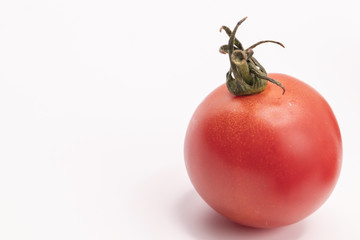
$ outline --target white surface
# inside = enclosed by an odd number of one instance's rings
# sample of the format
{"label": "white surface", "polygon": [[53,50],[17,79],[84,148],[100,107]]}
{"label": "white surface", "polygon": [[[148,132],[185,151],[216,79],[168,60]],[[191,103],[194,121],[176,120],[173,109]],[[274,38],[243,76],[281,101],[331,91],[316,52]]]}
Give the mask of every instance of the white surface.
{"label": "white surface", "polygon": [[[0,1],[0,239],[69,239],[268,239],[280,240],[297,239],[360,239],[358,223],[360,195],[360,169],[359,151],[360,120],[359,95],[360,18],[356,1],[194,1],[81,1],[77,0],[57,1],[23,1]],[[244,16],[249,17],[240,28],[237,36],[246,46],[264,39],[278,40],[286,44],[286,49],[270,44],[256,48],[255,55],[269,72],[282,72],[296,77],[313,86],[328,100],[336,115],[342,132],[344,147],[344,162],[341,176],[333,195],[316,213],[298,224],[274,230],[258,230],[245,228],[231,223],[211,210],[197,195],[188,179],[183,162],[183,140],[188,122],[195,108],[207,94],[225,81],[225,74],[229,66],[227,57],[218,53],[219,46],[227,42],[227,35],[218,31],[222,24],[231,27]]]}

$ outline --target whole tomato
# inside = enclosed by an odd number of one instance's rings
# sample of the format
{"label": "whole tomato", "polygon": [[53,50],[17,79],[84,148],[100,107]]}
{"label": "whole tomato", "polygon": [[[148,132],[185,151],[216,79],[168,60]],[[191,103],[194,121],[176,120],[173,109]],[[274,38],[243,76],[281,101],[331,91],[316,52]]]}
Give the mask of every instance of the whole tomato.
{"label": "whole tomato", "polygon": [[[342,148],[341,137],[338,125],[330,106],[320,94],[308,85],[292,77],[282,74],[269,74],[265,76],[277,83],[282,83],[287,93],[282,94],[283,90],[274,84],[269,84],[261,92],[249,95],[237,96],[230,92],[229,84],[223,84],[212,92],[198,107],[193,115],[188,127],[185,139],[184,154],[186,166],[191,181],[200,196],[214,209],[231,220],[244,225],[262,228],[269,228],[292,224],[310,215],[324,203],[331,193],[337,181],[341,169]],[[232,50],[225,49],[230,54]]]}

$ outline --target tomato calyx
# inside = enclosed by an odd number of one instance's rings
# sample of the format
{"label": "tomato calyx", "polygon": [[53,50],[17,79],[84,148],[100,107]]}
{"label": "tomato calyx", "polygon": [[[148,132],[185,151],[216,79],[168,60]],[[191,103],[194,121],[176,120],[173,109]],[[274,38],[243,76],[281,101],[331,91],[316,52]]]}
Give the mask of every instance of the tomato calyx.
{"label": "tomato calyx", "polygon": [[258,42],[245,49],[243,47],[239,40],[235,36],[236,32],[241,23],[245,21],[248,17],[245,17],[237,23],[237,24],[232,32],[228,27],[224,26],[220,27],[220,32],[224,29],[229,37],[228,44],[220,47],[219,51],[224,54],[228,54],[230,61],[230,69],[226,75],[226,86],[231,93],[237,96],[250,95],[262,92],[266,87],[268,82],[275,84],[283,89],[283,95],[285,92],[285,88],[280,82],[268,77],[265,69],[253,56],[253,48],[261,44],[271,42],[269,43],[274,43],[284,47],[283,43],[271,40],[266,40]]}

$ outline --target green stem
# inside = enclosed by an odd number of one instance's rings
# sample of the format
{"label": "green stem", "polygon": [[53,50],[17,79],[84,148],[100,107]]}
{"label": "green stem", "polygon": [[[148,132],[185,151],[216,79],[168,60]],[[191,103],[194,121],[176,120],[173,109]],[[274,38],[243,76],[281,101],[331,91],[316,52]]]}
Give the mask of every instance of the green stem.
{"label": "green stem", "polygon": [[283,47],[285,46],[281,43],[276,41],[268,40],[258,42],[252,45],[248,48],[244,50],[243,46],[240,42],[235,36],[237,30],[241,23],[245,21],[247,17],[245,17],[237,23],[233,31],[231,31],[227,26],[221,26],[220,32],[223,28],[229,36],[228,44],[220,47],[220,52],[225,54],[229,54],[230,64],[230,69],[226,76],[226,84],[229,91],[233,94],[237,96],[248,95],[259,93],[263,91],[267,85],[267,81],[275,84],[283,89],[283,95],[285,91],[284,86],[279,82],[275,80],[268,77],[265,69],[253,56],[253,51],[252,49],[261,44],[269,42],[277,44]]}

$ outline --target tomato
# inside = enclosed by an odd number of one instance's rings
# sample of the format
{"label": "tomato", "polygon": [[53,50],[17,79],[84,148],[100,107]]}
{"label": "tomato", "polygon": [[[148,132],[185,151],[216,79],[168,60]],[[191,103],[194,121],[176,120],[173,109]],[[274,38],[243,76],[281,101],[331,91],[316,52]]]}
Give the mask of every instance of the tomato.
{"label": "tomato", "polygon": [[270,228],[292,224],[308,216],[321,206],[329,196],[334,188],[340,172],[342,155],[342,145],[340,131],[335,117],[329,105],[319,93],[303,82],[287,75],[279,74],[268,74],[269,77],[282,83],[286,89],[286,93],[282,96],[282,89],[273,84],[268,84],[264,91],[257,94],[245,96],[235,96],[229,92],[225,84],[214,90],[197,108],[190,121],[185,138],[184,155],[186,166],[190,180],[201,197],[215,210],[233,221],[244,225],[261,228]]}

